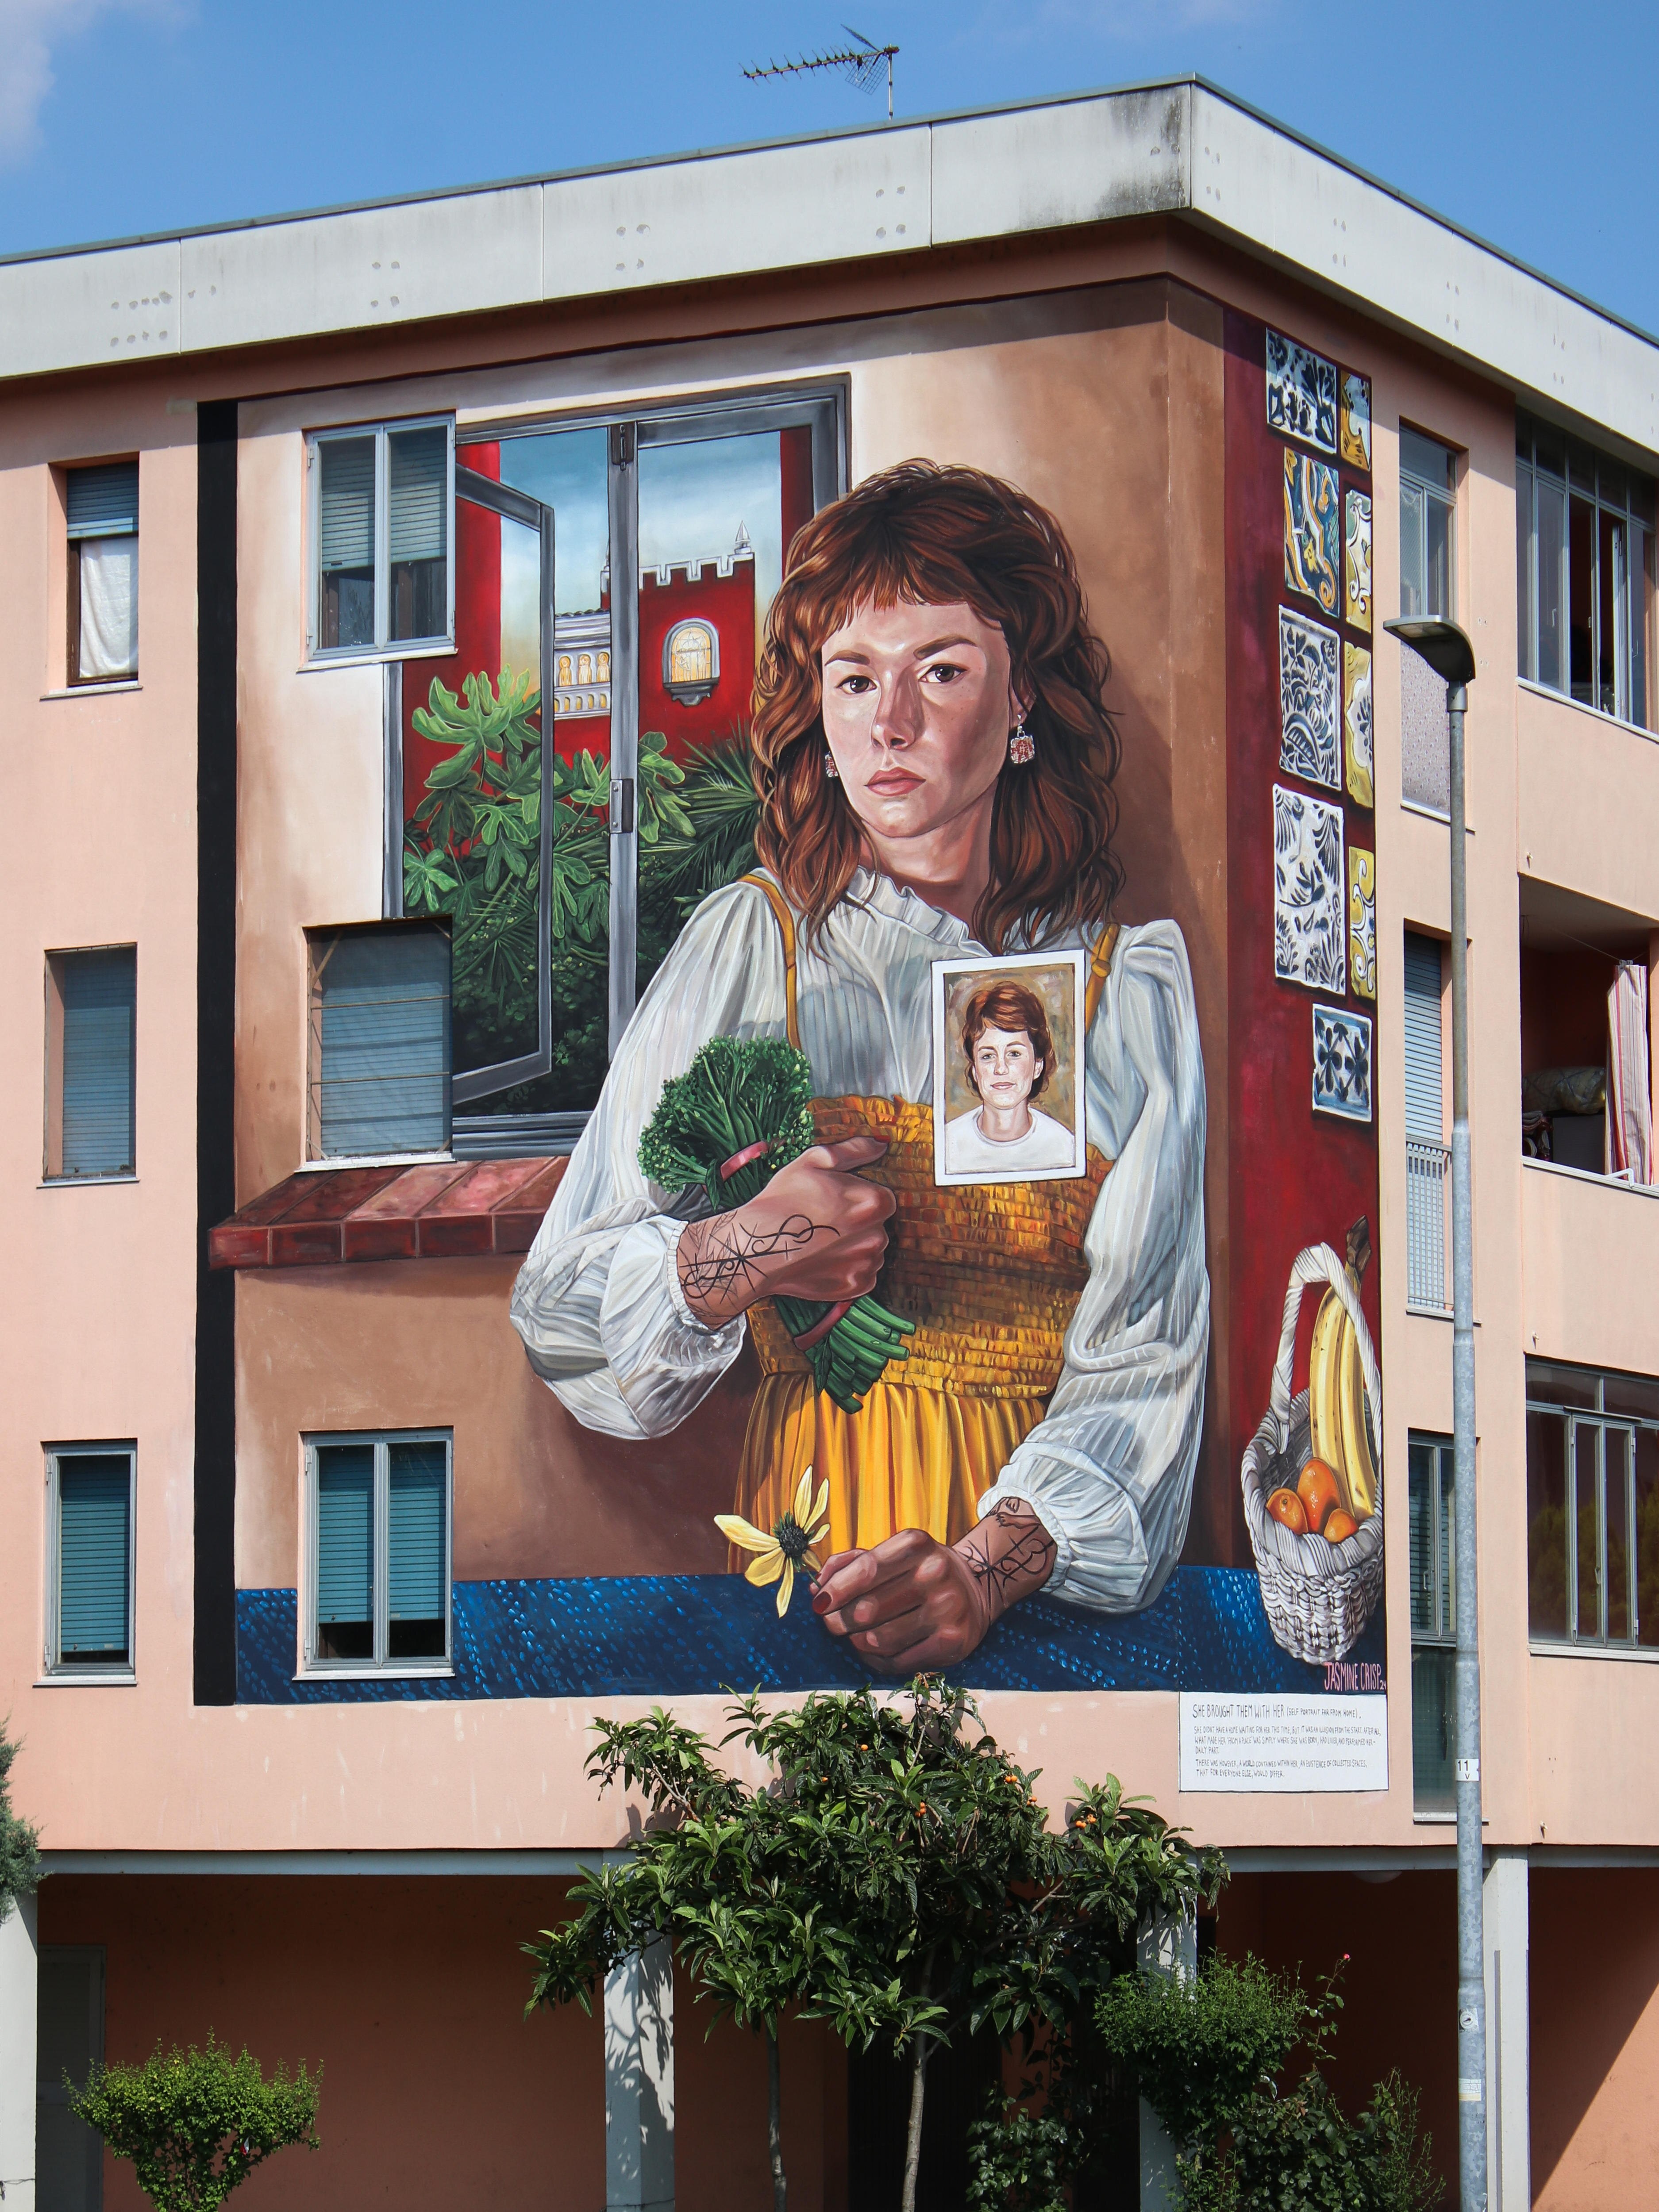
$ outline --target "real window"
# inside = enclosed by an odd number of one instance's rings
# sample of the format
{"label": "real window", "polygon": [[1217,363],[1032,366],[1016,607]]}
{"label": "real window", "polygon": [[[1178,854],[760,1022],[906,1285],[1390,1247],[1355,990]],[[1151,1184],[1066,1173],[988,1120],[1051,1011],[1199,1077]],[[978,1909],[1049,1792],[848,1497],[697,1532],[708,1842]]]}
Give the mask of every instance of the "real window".
{"label": "real window", "polygon": [[131,460],[66,471],[65,490],[68,546],[68,609],[67,675],[70,685],[135,678],[137,673],[138,464]]}
{"label": "real window", "polygon": [[[1403,424],[1400,429],[1400,612],[1403,617],[1455,619],[1455,456],[1449,447]],[[1449,737],[1443,686],[1418,654],[1404,649],[1400,653],[1402,795],[1408,802],[1444,814],[1449,807]]]}
{"label": "real window", "polygon": [[1530,1634],[1534,1642],[1610,1650],[1659,1647],[1659,1381],[1528,1360],[1527,1373],[1527,1468]]}
{"label": "real window", "polygon": [[453,638],[454,423],[442,418],[314,434],[308,443],[314,573],[310,649],[314,658],[387,654],[444,644]]}
{"label": "real window", "polygon": [[1517,417],[1516,537],[1518,673],[1617,719],[1654,727],[1650,674],[1654,594],[1655,485],[1651,479],[1523,414]]}
{"label": "real window", "polygon": [[131,1444],[56,1447],[47,1452],[48,1540],[46,1669],[53,1675],[131,1678],[133,1667],[133,1553],[135,1451]]}
{"label": "real window", "polygon": [[46,962],[46,1114],[45,1174],[48,1181],[66,1181],[130,1176],[136,1172],[136,948],[129,945],[52,953]]}
{"label": "real window", "polygon": [[393,720],[402,767],[387,793],[387,864],[406,915],[448,916],[454,929],[454,1149],[467,1158],[529,1148],[569,1150],[598,1096],[616,1039],[697,899],[752,867],[755,803],[747,766],[747,728],[757,647],[793,534],[845,485],[842,393],[800,388],[690,401],[623,417],[466,428],[455,448],[457,620],[454,657],[399,668]]}
{"label": "real window", "polygon": [[450,1126],[450,940],[446,930],[432,924],[406,923],[314,931],[308,937],[311,977],[308,1151],[311,1158],[367,1158],[444,1152]]}
{"label": "real window", "polygon": [[401,1671],[448,1670],[450,1652],[451,1443],[446,1432],[316,1437],[307,1445],[308,1564],[304,1663],[316,1671],[393,1668]]}
{"label": "real window", "polygon": [[39,1952],[37,1996],[36,2128],[34,2201],[42,2212],[96,2212],[102,2203],[103,2142],[70,2107],[71,2091],[83,2089],[93,2069],[104,2062],[106,1955],[104,1947],[42,1945]]}
{"label": "real window", "polygon": [[1454,1803],[1455,1609],[1454,1564],[1455,1518],[1453,1449],[1451,1439],[1412,1434],[1408,1443],[1412,1662],[1412,1715],[1414,1803],[1418,1812],[1447,1812]]}
{"label": "real window", "polygon": [[1436,940],[1408,930],[1404,934],[1404,1018],[1407,1215],[1408,1304],[1419,1309],[1442,1312],[1446,1306],[1446,1226],[1449,1156],[1444,1142],[1442,1006],[1442,947]]}

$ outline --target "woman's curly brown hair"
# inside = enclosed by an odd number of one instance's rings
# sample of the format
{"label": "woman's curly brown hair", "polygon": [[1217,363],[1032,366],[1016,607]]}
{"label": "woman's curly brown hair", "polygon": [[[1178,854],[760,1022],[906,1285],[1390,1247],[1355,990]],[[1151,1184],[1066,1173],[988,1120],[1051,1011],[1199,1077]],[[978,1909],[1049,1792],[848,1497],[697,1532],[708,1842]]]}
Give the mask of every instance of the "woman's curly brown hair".
{"label": "woman's curly brown hair", "polygon": [[1122,878],[1111,847],[1118,817],[1113,787],[1119,743],[1101,698],[1111,661],[1089,622],[1073,552],[1056,519],[1010,484],[974,468],[912,459],[872,476],[802,527],[790,544],[787,573],[771,605],[755,683],[751,744],[761,809],[755,848],[814,934],[841,897],[864,855],[862,831],[839,785],[825,774],[820,651],[826,640],[860,607],[966,604],[1006,638],[1015,690],[1033,701],[1025,719],[1036,748],[1029,765],[1004,771],[995,790],[989,884],[973,919],[978,937],[997,952],[1016,934],[1030,947],[1074,924],[1104,924]]}

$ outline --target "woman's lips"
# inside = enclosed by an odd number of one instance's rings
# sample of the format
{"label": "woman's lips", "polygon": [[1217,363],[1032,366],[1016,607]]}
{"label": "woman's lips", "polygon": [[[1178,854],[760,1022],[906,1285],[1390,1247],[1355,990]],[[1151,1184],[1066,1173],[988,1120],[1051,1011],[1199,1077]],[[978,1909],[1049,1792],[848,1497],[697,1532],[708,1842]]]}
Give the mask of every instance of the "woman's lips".
{"label": "woman's lips", "polygon": [[866,789],[884,796],[902,796],[919,787],[923,781],[921,777],[900,769],[891,769],[879,773],[867,781]]}

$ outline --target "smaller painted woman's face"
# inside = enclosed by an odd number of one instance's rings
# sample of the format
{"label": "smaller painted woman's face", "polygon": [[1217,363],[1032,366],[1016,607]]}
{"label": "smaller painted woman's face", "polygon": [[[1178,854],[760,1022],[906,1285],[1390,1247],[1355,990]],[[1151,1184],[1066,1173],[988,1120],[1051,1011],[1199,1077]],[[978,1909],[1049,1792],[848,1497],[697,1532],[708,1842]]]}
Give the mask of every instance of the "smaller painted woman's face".
{"label": "smaller painted woman's face", "polygon": [[887,609],[861,608],[821,647],[823,720],[827,744],[851,811],[874,837],[884,841],[926,836],[990,798],[1006,760],[1009,734],[1020,713],[1010,687],[1010,657],[1000,627],[983,622],[968,605],[904,605]]}
{"label": "smaller painted woman's face", "polygon": [[997,1110],[1008,1110],[1027,1100],[1044,1064],[1035,1053],[1029,1033],[986,1027],[974,1042],[972,1059],[973,1079],[983,1103]]}

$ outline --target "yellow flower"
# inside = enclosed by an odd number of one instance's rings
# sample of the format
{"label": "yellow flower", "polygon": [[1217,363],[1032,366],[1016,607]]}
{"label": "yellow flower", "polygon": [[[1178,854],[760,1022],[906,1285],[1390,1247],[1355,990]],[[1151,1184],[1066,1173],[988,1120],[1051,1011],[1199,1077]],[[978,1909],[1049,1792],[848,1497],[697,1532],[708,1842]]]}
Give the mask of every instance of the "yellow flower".
{"label": "yellow flower", "polygon": [[776,1610],[781,1619],[790,1606],[797,1565],[817,1574],[821,1563],[812,1547],[827,1535],[828,1481],[822,1483],[814,1499],[812,1490],[812,1467],[807,1467],[801,1477],[791,1508],[783,1515],[769,1534],[737,1515],[716,1516],[716,1524],[730,1542],[756,1555],[745,1570],[746,1578],[759,1587],[779,1583]]}

